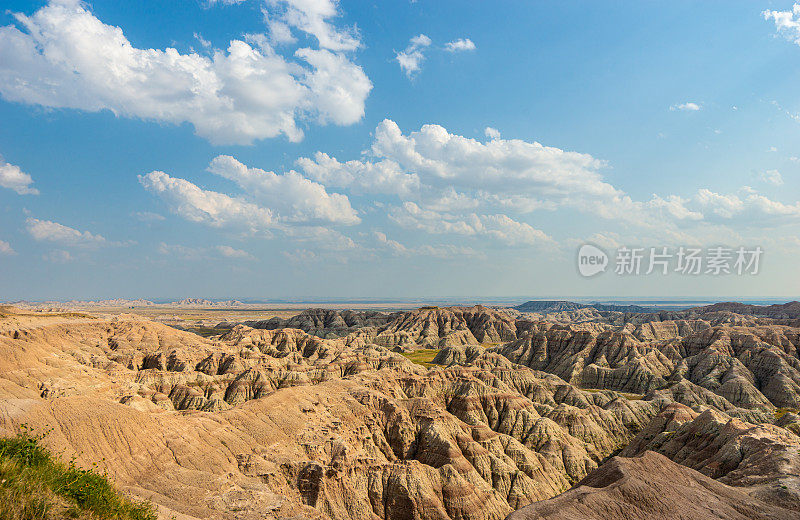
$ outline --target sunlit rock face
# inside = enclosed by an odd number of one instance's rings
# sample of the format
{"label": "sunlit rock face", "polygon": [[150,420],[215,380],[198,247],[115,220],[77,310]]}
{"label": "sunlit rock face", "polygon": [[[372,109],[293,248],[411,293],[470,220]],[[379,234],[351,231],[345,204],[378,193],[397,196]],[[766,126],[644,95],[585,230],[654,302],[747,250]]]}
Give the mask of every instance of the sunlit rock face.
{"label": "sunlit rock face", "polygon": [[[212,340],[129,315],[110,319],[6,311],[0,321],[0,426],[7,435],[27,424],[38,429],[53,428],[45,441],[56,451],[87,465],[98,464],[128,493],[152,500],[170,514],[204,518],[502,519],[519,509],[514,519],[556,511],[582,511],[581,500],[596,501],[601,512],[641,498],[658,512],[659,500],[639,496],[692,482],[706,486],[709,494],[694,498],[742,512],[758,506],[779,518],[784,510],[800,511],[798,412],[798,326],[775,319],[697,314],[690,319],[647,321],[644,315],[610,315],[597,322],[564,323],[477,306],[468,308],[430,308],[387,314],[307,311],[294,322],[307,329],[228,323]],[[607,493],[575,494],[586,486],[622,472],[644,486]],[[413,363],[406,357],[421,349],[431,353],[432,368]]]}

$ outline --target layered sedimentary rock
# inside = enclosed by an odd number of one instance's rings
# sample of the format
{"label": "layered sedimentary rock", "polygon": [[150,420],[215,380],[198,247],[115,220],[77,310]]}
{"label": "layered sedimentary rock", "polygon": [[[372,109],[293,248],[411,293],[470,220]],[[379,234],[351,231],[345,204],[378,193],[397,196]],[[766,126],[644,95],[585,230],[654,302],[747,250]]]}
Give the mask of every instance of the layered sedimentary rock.
{"label": "layered sedimentary rock", "polygon": [[656,451],[681,464],[727,484],[746,488],[753,495],[769,502],[800,510],[800,438],[790,430],[774,424],[752,424],[733,418],[709,408],[700,414],[681,404],[668,405],[620,454],[624,456],[636,456],[648,450]]}
{"label": "layered sedimentary rock", "polygon": [[[442,519],[501,519],[515,510],[567,492],[556,500],[566,514],[581,514],[581,499],[609,512],[643,499],[641,512],[657,516],[663,502],[651,495],[673,487],[722,511],[746,512],[758,506],[782,519],[780,508],[800,512],[798,378],[799,327],[766,318],[708,316],[691,320],[626,320],[622,324],[534,321],[478,306],[467,308],[430,308],[379,316],[310,310],[297,322],[309,329],[236,326],[212,340],[128,315],[108,320],[72,314],[37,316],[6,309],[0,317],[0,432],[10,434],[26,423],[39,431],[53,428],[45,441],[56,451],[87,465],[96,463],[131,494],[153,500],[167,514],[197,518]],[[402,354],[424,347],[440,348],[431,369],[413,363]],[[578,482],[598,482],[610,473],[631,475],[590,494],[585,486],[566,492]],[[671,476],[644,482],[639,462]],[[622,459],[603,464],[612,455],[636,456],[654,451],[671,458]]]}
{"label": "layered sedimentary rock", "polygon": [[561,300],[536,300],[526,302],[513,308],[521,312],[530,313],[552,314],[564,312],[569,312],[587,309],[599,311],[634,312],[642,313],[647,312],[651,312],[652,309],[646,307],[635,305],[624,305],[591,303],[587,304]]}
{"label": "layered sedimentary rock", "polygon": [[[554,326],[545,330],[533,330],[520,338],[493,350],[515,363],[558,375],[570,383],[589,388],[603,388],[642,394],[668,387],[686,380],[719,396],[738,408],[769,411],[777,407],[800,408],[800,360],[797,355],[800,344],[800,328],[784,325],[755,325],[747,327],[722,325],[703,327],[681,322],[660,322],[657,329],[653,323],[648,324],[649,333],[665,328],[671,331],[662,340],[640,340],[631,332],[619,331],[591,332],[567,326]],[[707,397],[697,397],[711,403]]]}
{"label": "layered sedimentary rock", "polygon": [[745,315],[761,316],[780,319],[796,319],[800,318],[800,302],[796,301],[792,301],[784,304],[777,304],[766,306],[745,304],[737,302],[725,302],[692,309],[688,312],[705,313],[719,311],[725,311]]}
{"label": "layered sedimentary rock", "polygon": [[[375,311],[340,311],[329,309],[309,309],[287,319],[275,317],[268,320],[242,322],[243,324],[254,328],[271,330],[285,328],[296,328],[311,334],[326,338],[336,338],[358,331],[372,334],[372,340],[384,346],[413,348],[486,343],[495,344],[516,339],[519,331],[517,319],[504,312],[478,305],[471,307],[424,307],[415,311],[397,312],[388,314]],[[218,328],[232,328],[236,324],[220,323]],[[520,325],[522,330],[531,324],[524,319]]]}
{"label": "layered sedimentary rock", "polygon": [[400,346],[445,347],[449,346],[487,343],[494,344],[517,339],[517,324],[515,319],[504,313],[481,306],[473,307],[454,307],[448,308],[430,307],[400,314],[378,332],[376,342],[388,346]]}
{"label": "layered sedimentary rock", "polygon": [[615,457],[587,477],[576,487],[556,498],[534,504],[509,515],[508,520],[604,520],[614,518],[623,518],[633,520],[681,520],[690,518],[696,520],[788,520],[796,518],[797,513],[765,503],[736,488],[725,485],[688,468],[681,466],[654,452],[647,452],[635,458]]}
{"label": "layered sedimentary rock", "polygon": [[215,342],[152,322],[128,318],[114,320],[16,319],[1,330],[0,424],[8,433],[25,423],[37,428],[53,428],[46,441],[57,451],[76,456],[84,464],[97,463],[130,492],[150,499],[176,513],[206,518],[249,518],[271,511],[277,516],[305,515],[322,518],[462,518],[501,519],[518,507],[563,492],[597,466],[606,456],[626,445],[657,411],[647,403],[631,403],[614,392],[600,394],[581,391],[555,376],[518,367],[500,356],[488,356],[482,366],[424,369],[357,333],[328,341],[295,329],[261,330],[239,325]]}
{"label": "layered sedimentary rock", "polygon": [[[322,337],[340,337],[364,327],[379,327],[384,325],[392,319],[392,315],[376,311],[357,311],[314,308],[305,310],[290,318],[286,319],[275,317],[267,320],[249,321],[244,322],[245,325],[255,328],[272,330],[286,328],[300,329],[310,334]],[[232,328],[235,324],[220,323],[218,328]]]}
{"label": "layered sedimentary rock", "polygon": [[544,331],[532,332],[515,341],[501,347],[496,351],[515,363],[558,375],[569,382],[589,388],[605,388],[634,393],[643,393],[655,388],[661,387],[674,369],[674,363],[657,348],[639,341],[629,333],[608,331],[597,333],[569,328],[554,327]]}

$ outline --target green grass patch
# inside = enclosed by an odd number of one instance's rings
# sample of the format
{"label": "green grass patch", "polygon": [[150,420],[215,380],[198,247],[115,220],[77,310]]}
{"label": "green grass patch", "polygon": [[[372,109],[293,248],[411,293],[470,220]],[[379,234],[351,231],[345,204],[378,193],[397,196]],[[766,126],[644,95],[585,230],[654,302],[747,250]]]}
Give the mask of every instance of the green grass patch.
{"label": "green grass patch", "polygon": [[80,312],[65,312],[61,313],[52,314],[49,316],[54,316],[72,318],[78,318],[97,319],[97,317],[92,315]]}
{"label": "green grass patch", "polygon": [[798,409],[786,407],[787,408],[778,408],[774,411],[775,419],[779,419],[788,413],[800,414],[800,412]]}
{"label": "green grass patch", "polygon": [[230,331],[230,329],[219,329],[212,327],[205,327],[199,326],[197,327],[186,327],[182,330],[185,330],[194,333],[202,337],[207,338],[217,336],[226,333]]}
{"label": "green grass patch", "polygon": [[411,361],[426,368],[430,368],[438,365],[432,362],[435,357],[439,353],[439,349],[420,349],[407,353],[402,353],[402,355]]}
{"label": "green grass patch", "polygon": [[0,439],[0,518],[4,520],[52,520],[73,519],[116,520],[157,520],[157,513],[151,504],[128,499],[118,493],[106,476],[92,470],[78,467],[74,460],[64,463],[56,459],[41,443],[43,436],[32,434],[29,430],[24,431],[12,438]]}
{"label": "green grass patch", "polygon": [[[628,400],[642,400],[644,396],[643,394],[640,394],[621,392],[610,390],[622,396]],[[583,388],[579,389],[592,393],[597,393],[605,391],[610,389]]]}

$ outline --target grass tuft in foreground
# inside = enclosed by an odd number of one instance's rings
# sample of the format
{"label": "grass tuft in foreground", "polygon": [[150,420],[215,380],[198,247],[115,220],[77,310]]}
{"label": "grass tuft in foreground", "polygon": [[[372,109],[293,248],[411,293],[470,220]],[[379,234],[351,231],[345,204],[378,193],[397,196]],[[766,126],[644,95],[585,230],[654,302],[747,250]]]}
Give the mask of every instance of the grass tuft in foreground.
{"label": "grass tuft in foreground", "polygon": [[88,469],[79,468],[73,460],[66,464],[57,460],[41,444],[42,437],[25,430],[13,438],[0,439],[0,520],[51,520],[74,519],[123,520],[157,520],[157,514],[150,503],[135,502],[120,495],[105,476]]}

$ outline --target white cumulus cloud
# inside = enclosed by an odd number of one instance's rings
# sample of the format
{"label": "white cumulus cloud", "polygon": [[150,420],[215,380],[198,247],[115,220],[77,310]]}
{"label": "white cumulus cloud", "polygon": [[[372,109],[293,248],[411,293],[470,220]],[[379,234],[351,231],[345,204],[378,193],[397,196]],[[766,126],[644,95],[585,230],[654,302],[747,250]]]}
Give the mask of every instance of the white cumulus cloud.
{"label": "white cumulus cloud", "polygon": [[272,211],[247,201],[221,193],[205,190],[186,180],[172,177],[162,171],[153,171],[137,178],[145,189],[161,197],[173,212],[192,222],[204,223],[213,227],[234,226],[244,227],[253,232],[264,232],[275,226],[276,222]]}
{"label": "white cumulus cloud", "polygon": [[748,204],[758,211],[770,216],[787,217],[794,219],[800,218],[800,201],[793,204],[788,204],[778,201],[772,200],[762,195],[755,193],[750,193],[746,200]]}
{"label": "white cumulus cloud", "polygon": [[545,146],[537,142],[495,139],[485,143],[449,132],[442,126],[431,124],[424,125],[420,130],[404,135],[396,123],[387,119],[377,126],[371,151],[374,156],[396,163],[403,172],[416,172],[423,184],[438,186],[452,186],[458,189],[482,189],[496,192],[538,194],[561,198],[573,194],[610,195],[618,191],[603,180],[598,171],[606,163],[589,155]]}
{"label": "white cumulus cloud", "polygon": [[[590,155],[519,139],[504,139],[491,128],[485,131],[490,140],[480,140],[452,133],[440,125],[428,124],[415,131],[403,132],[394,121],[386,119],[376,127],[370,148],[358,159],[343,161],[322,152],[296,161],[305,175],[327,186],[336,186],[354,193],[380,193],[396,200],[375,207],[387,213],[389,221],[404,228],[438,235],[451,234],[476,240],[487,239],[510,245],[526,245],[550,242],[549,230],[541,229],[525,216],[539,211],[558,212],[570,211],[593,215],[606,221],[668,239],[697,243],[721,233],[732,237],[732,230],[723,228],[722,222],[736,222],[739,229],[751,228],[769,222],[792,222],[800,213],[797,203],[773,200],[744,188],[737,194],[718,193],[706,188],[687,194],[653,194],[649,199],[637,200],[609,182],[602,175],[606,162]],[[764,180],[771,183],[779,182],[779,173],[768,171]]]}
{"label": "white cumulus cloud", "polygon": [[775,186],[781,186],[784,182],[782,176],[778,170],[772,169],[774,170],[768,170],[760,174],[760,180],[766,183],[771,184]]}
{"label": "white cumulus cloud", "polygon": [[0,241],[0,255],[11,256],[16,254],[15,250],[12,247],[8,242],[1,240]]}
{"label": "white cumulus cloud", "polygon": [[472,40],[468,38],[461,38],[445,43],[445,51],[451,52],[472,51],[476,49],[476,46]]}
{"label": "white cumulus cloud", "polygon": [[40,194],[38,190],[32,187],[33,181],[32,177],[28,174],[22,171],[18,166],[7,163],[0,159],[0,187],[7,188],[12,190],[21,195],[29,194],[34,195]]}
{"label": "white cumulus cloud", "polygon": [[480,226],[477,226],[477,231],[487,235],[503,243],[510,245],[532,245],[547,242],[552,242],[552,238],[542,231],[534,228],[529,224],[517,221],[506,215],[502,214],[495,215],[484,215],[480,216]]}
{"label": "white cumulus cloud", "polygon": [[[189,122],[198,135],[216,144],[244,144],[282,134],[295,142],[304,137],[298,121],[307,119],[326,124],[349,125],[363,118],[365,99],[373,86],[362,69],[340,52],[354,47],[354,40],[332,29],[325,21],[332,16],[329,2],[287,2],[286,19],[319,38],[320,49],[301,48],[288,58],[277,53],[266,39],[253,36],[246,41],[232,40],[226,50],[214,49],[210,56],[180,53],[174,48],[158,49],[136,48],[125,36],[121,28],[103,23],[90,12],[84,3],[77,0],[52,0],[31,15],[14,14],[18,26],[0,26],[0,93],[6,100],[41,106],[92,111],[109,110],[117,115],[178,124]],[[306,5],[308,9],[298,9],[295,5]]]}
{"label": "white cumulus cloud", "polygon": [[230,246],[224,245],[216,246],[216,250],[223,256],[227,258],[252,260],[256,258],[249,253],[243,250],[234,248]]}
{"label": "white cumulus cloud", "polygon": [[[279,230],[285,235],[301,241],[308,234],[332,233],[325,225],[354,225],[361,221],[346,195],[328,192],[322,184],[312,181],[295,171],[280,174],[246,166],[233,157],[222,155],[213,159],[207,171],[234,182],[244,193],[238,196],[204,189],[185,179],[177,178],[160,171],[155,171],[139,176],[139,182],[148,191],[156,195],[166,203],[170,211],[190,221],[217,227],[239,228],[248,232],[269,235],[272,230]],[[326,235],[320,243],[327,241]]]}
{"label": "white cumulus cloud", "polygon": [[[640,226],[659,226],[665,221],[701,220],[704,215],[688,206],[688,201],[673,195],[662,197],[654,195],[650,201],[636,201],[606,181],[600,173],[607,163],[590,155],[517,139],[502,139],[495,129],[487,128],[488,142],[451,133],[440,125],[428,124],[415,131],[404,133],[395,122],[387,119],[378,125],[369,151],[360,159],[343,162],[322,152],[297,161],[306,175],[324,184],[347,188],[354,192],[381,193],[396,196],[401,203],[389,212],[391,220],[403,226],[432,233],[456,233],[478,236],[491,236],[511,242],[531,243],[545,238],[520,225],[512,234],[513,223],[489,216],[504,215],[515,222],[526,223],[508,215],[512,213],[529,213],[539,210],[553,211],[561,207],[567,207]],[[505,231],[489,233],[490,225],[505,225]]]}
{"label": "white cumulus cloud", "polygon": [[686,102],[684,103],[677,104],[670,106],[670,111],[697,111],[701,110],[701,105],[697,103],[693,102]]}
{"label": "white cumulus cloud", "polygon": [[49,262],[54,263],[61,264],[71,262],[74,258],[69,251],[61,250],[53,250],[43,255],[43,259]]}
{"label": "white cumulus cloud", "polygon": [[791,10],[782,11],[772,10],[766,10],[761,13],[766,20],[773,20],[775,24],[777,31],[796,44],[800,45],[800,4],[795,3]]}
{"label": "white cumulus cloud", "polygon": [[486,127],[484,131],[485,136],[492,140],[501,138],[501,134],[499,130],[495,128],[491,127]]}
{"label": "white cumulus cloud", "polygon": [[504,214],[480,215],[474,213],[462,216],[438,212],[421,208],[413,202],[407,201],[402,206],[393,208],[389,214],[389,218],[398,224],[406,228],[419,230],[434,234],[456,234],[472,236],[484,236],[492,238],[504,244],[513,246],[522,245],[531,245],[552,242],[552,238],[542,231],[534,228],[526,223],[517,221]]}
{"label": "white cumulus cloud", "polygon": [[343,163],[323,152],[316,152],[313,160],[309,158],[301,158],[296,162],[303,170],[305,174],[327,186],[349,188],[357,193],[392,193],[402,196],[406,196],[418,190],[420,185],[420,178],[414,173],[405,173],[395,161],[383,161],[375,162],[354,160]]}
{"label": "white cumulus cloud", "polygon": [[420,71],[422,64],[425,59],[424,50],[431,45],[432,42],[430,38],[423,34],[411,38],[408,46],[402,51],[396,53],[396,59],[400,66],[402,71],[410,78]]}
{"label": "white cumulus cloud", "polygon": [[697,191],[696,199],[701,206],[707,207],[715,214],[725,218],[730,218],[737,213],[741,212],[744,208],[744,204],[738,196],[734,195],[725,195],[713,192],[708,189],[704,188]]}
{"label": "white cumulus cloud", "polygon": [[352,51],[362,46],[357,31],[352,28],[339,29],[329,22],[340,14],[335,0],[266,0],[265,17],[272,22],[269,29],[280,32],[276,35],[278,40],[289,41],[286,31],[294,28],[314,37],[318,42],[320,47],[334,51]]}
{"label": "white cumulus cloud", "polygon": [[433,245],[429,244],[425,244],[418,246],[407,246],[395,240],[388,238],[385,233],[376,231],[374,234],[376,241],[380,247],[387,250],[394,256],[406,257],[419,256],[436,258],[448,260],[459,257],[475,257],[480,258],[485,256],[484,254],[471,247],[442,244]]}
{"label": "white cumulus cloud", "polygon": [[800,202],[789,204],[774,200],[758,193],[750,187],[745,186],[740,189],[738,194],[720,194],[707,189],[699,189],[694,199],[699,205],[708,209],[715,215],[725,219],[732,219],[740,215],[746,224],[753,225],[761,225],[765,220],[780,218],[794,221],[800,217]]}
{"label": "white cumulus cloud", "polygon": [[157,250],[162,255],[174,258],[179,258],[185,261],[196,261],[206,258],[206,251],[202,248],[198,248],[176,244],[169,244],[161,242]]}
{"label": "white cumulus cloud", "polygon": [[294,170],[281,175],[257,168],[249,168],[231,156],[222,155],[213,159],[208,171],[234,182],[260,203],[264,204],[276,211],[288,222],[319,222],[350,225],[359,223],[360,219],[351,205],[347,196],[335,193],[328,193],[323,185],[307,179]]}
{"label": "white cumulus cloud", "polygon": [[212,259],[216,255],[227,258],[252,260],[256,258],[247,252],[227,245],[219,245],[212,248],[204,247],[195,247],[178,244],[168,244],[162,241],[157,248],[158,253],[166,256],[178,258],[189,261],[196,261]]}
{"label": "white cumulus cloud", "polygon": [[679,196],[675,195],[669,195],[665,199],[653,193],[652,199],[644,204],[645,209],[654,210],[660,212],[669,219],[682,220],[700,220],[704,217],[700,212],[691,210],[687,205],[690,201]]}
{"label": "white cumulus cloud", "polygon": [[102,236],[86,231],[82,231],[51,221],[38,219],[29,217],[26,221],[26,227],[29,234],[37,241],[47,241],[59,243],[66,245],[98,245],[106,243],[106,239]]}

